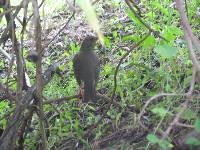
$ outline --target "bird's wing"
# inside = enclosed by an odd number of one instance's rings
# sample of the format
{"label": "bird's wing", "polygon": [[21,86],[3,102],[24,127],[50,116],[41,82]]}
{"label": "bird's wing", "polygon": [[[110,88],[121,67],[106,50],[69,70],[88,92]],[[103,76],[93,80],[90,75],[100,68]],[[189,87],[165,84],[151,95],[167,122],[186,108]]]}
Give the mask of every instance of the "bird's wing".
{"label": "bird's wing", "polygon": [[73,60],[73,64],[74,74],[77,81],[79,85],[81,85],[81,81],[80,72],[80,66],[79,53],[78,53],[74,56]]}

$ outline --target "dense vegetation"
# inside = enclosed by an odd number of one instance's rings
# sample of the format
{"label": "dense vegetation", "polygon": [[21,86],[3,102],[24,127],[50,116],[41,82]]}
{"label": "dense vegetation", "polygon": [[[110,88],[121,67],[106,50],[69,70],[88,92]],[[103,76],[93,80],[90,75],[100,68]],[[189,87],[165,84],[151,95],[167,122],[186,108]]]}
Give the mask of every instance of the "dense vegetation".
{"label": "dense vegetation", "polygon": [[[141,0],[109,0],[105,1],[97,0],[91,3],[87,0],[56,0],[34,0],[30,1],[26,0],[16,1],[0,0],[0,133],[0,150],[27,149],[33,150],[38,149],[64,150],[69,149],[139,149],[197,149],[200,144],[200,121],[199,117],[200,81],[200,0],[177,0],[173,2],[169,0],[162,1],[158,0],[149,1]],[[95,34],[100,38],[94,50],[99,54],[101,66],[100,78],[97,88],[97,103],[81,103],[77,95],[79,87],[74,76],[72,58],[80,49],[81,43],[86,36]]]}

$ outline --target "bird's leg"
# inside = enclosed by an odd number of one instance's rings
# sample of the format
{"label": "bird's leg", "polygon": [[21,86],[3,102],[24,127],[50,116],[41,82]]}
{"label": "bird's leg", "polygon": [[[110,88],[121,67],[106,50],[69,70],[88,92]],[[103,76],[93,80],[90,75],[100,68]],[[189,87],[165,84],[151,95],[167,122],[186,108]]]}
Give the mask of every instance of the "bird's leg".
{"label": "bird's leg", "polygon": [[82,88],[79,88],[78,97],[80,99],[82,99],[83,95],[82,97]]}
{"label": "bird's leg", "polygon": [[80,95],[83,100],[84,94],[84,87],[81,87],[80,90]]}
{"label": "bird's leg", "polygon": [[80,88],[80,93],[82,100],[84,96],[84,82],[82,80]]}
{"label": "bird's leg", "polygon": [[81,82],[79,90],[79,95],[78,93],[80,100],[81,101],[79,101],[81,105],[84,95],[84,82]]}

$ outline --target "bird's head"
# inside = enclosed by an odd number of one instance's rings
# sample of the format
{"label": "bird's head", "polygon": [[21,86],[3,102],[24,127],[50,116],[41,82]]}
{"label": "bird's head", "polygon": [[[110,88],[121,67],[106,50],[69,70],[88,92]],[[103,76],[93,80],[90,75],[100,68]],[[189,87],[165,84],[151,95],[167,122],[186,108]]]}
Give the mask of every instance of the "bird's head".
{"label": "bird's head", "polygon": [[97,37],[93,36],[87,36],[83,41],[81,47],[81,49],[79,50],[84,51],[90,51],[95,47],[96,41],[99,39]]}

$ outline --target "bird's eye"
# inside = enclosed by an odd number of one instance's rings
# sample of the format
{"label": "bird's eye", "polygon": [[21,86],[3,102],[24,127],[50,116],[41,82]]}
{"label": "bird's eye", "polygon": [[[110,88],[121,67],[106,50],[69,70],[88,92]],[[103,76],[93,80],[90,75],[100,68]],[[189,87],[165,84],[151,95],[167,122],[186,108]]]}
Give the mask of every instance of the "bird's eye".
{"label": "bird's eye", "polygon": [[96,40],[97,38],[96,37],[92,37],[92,40]]}

